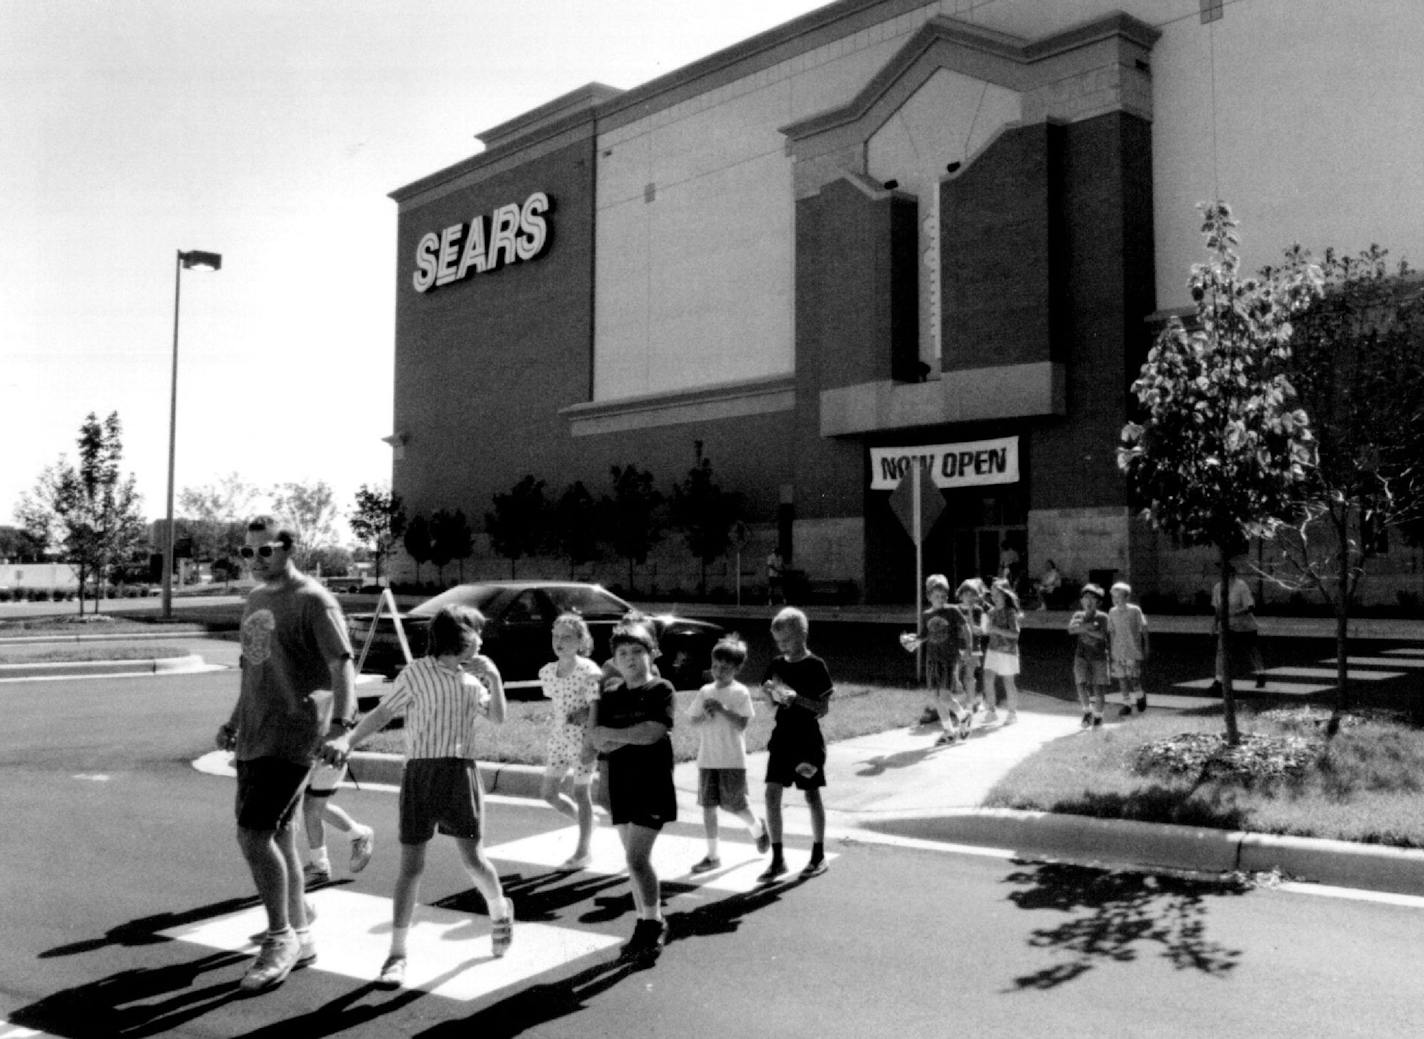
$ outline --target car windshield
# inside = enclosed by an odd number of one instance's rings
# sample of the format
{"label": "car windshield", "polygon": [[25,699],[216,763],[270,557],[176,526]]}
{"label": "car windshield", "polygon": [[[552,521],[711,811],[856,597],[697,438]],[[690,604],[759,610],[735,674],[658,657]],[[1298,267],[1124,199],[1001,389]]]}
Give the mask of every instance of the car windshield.
{"label": "car windshield", "polygon": [[631,608],[627,603],[601,588],[586,586],[566,586],[547,588],[548,595],[558,612],[577,612],[586,619],[619,618]]}
{"label": "car windshield", "polygon": [[497,586],[471,584],[456,586],[418,605],[409,612],[414,615],[432,617],[443,607],[454,605],[473,607],[488,614],[490,605],[500,593],[502,589]]}

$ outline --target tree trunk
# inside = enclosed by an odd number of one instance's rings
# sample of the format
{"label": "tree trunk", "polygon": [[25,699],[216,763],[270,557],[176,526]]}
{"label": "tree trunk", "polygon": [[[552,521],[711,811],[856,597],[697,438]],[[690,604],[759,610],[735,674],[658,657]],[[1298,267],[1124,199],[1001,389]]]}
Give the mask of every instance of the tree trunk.
{"label": "tree trunk", "polygon": [[1341,721],[1348,708],[1349,702],[1348,674],[1347,670],[1349,601],[1351,597],[1351,585],[1349,573],[1350,553],[1348,538],[1339,536],[1338,543],[1335,608],[1336,620],[1336,676],[1337,682],[1335,707],[1327,726],[1327,736],[1332,737],[1338,733]]}
{"label": "tree trunk", "polygon": [[1233,747],[1239,744],[1239,732],[1237,722],[1231,661],[1230,614],[1230,592],[1233,573],[1227,548],[1221,545],[1219,563],[1221,592],[1216,613],[1218,631],[1217,660],[1217,672],[1221,677],[1225,725],[1228,744]]}

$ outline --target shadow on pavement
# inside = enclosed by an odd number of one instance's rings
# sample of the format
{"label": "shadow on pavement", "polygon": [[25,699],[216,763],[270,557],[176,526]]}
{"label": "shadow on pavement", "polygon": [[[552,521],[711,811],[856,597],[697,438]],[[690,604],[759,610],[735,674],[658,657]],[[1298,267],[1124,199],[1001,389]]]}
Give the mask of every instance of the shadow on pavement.
{"label": "shadow on pavement", "polygon": [[1033,948],[1062,952],[1062,963],[1013,979],[1011,991],[1047,990],[1072,981],[1101,965],[1130,963],[1153,948],[1179,970],[1192,970],[1223,977],[1236,967],[1243,952],[1208,939],[1206,929],[1209,898],[1242,895],[1251,889],[1249,883],[1228,879],[1203,879],[1115,871],[1065,864],[1034,865],[1009,875],[1005,882],[1023,886],[1007,898],[1023,910],[1048,910],[1073,916],[1067,922],[1032,931],[1027,943]]}

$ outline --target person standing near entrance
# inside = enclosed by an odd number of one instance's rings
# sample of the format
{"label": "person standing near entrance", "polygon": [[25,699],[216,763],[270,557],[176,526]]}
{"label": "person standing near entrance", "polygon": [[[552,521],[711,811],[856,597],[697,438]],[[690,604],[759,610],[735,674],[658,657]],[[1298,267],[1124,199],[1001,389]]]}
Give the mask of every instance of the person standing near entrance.
{"label": "person standing near entrance", "polygon": [[785,563],[778,547],[774,547],[767,557],[766,562],[768,593],[768,604],[783,604],[785,600],[784,577]]}
{"label": "person standing near entrance", "polygon": [[[1242,653],[1248,658],[1256,688],[1263,688],[1265,684],[1263,659],[1259,646],[1258,622],[1254,614],[1255,604],[1254,597],[1247,582],[1238,575],[1233,574],[1230,582],[1227,606],[1228,612],[1227,622],[1231,637],[1233,653]],[[1218,621],[1221,602],[1221,583],[1218,579],[1212,590],[1213,634],[1219,634]],[[1216,674],[1211,690],[1212,695],[1221,695],[1224,675]]]}
{"label": "person standing near entrance", "polygon": [[252,574],[260,582],[248,596],[241,623],[241,689],[237,704],[217,735],[218,747],[235,750],[237,778],[236,801],[237,840],[267,914],[268,931],[239,985],[243,993],[254,994],[280,985],[293,970],[316,961],[293,817],[324,738],[341,735],[354,725],[355,700],[352,652],[340,606],[324,587],[298,570],[292,558],[296,533],[267,515],[250,520],[241,556],[250,562]]}

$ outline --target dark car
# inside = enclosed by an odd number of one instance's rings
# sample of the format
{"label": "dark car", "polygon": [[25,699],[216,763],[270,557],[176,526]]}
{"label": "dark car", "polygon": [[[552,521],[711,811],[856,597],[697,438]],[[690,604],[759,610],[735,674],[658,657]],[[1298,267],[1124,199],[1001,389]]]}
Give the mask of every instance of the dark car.
{"label": "dark car", "polygon": [[[570,582],[488,582],[457,585],[401,614],[400,620],[413,658],[425,654],[427,624],[442,607],[454,604],[474,606],[486,617],[483,651],[495,661],[510,691],[525,689],[539,696],[538,669],[554,658],[551,643],[552,622],[561,612],[577,612],[586,620],[594,639],[593,659],[601,663],[609,657],[608,642],[612,629],[632,606],[598,585]],[[660,672],[680,689],[697,688],[708,671],[710,648],[724,632],[720,625],[650,612],[661,652],[656,662]],[[372,635],[373,613],[352,614],[348,620],[352,643],[358,657],[369,638],[370,645],[361,671],[394,676],[407,663],[390,616],[381,615]]]}

